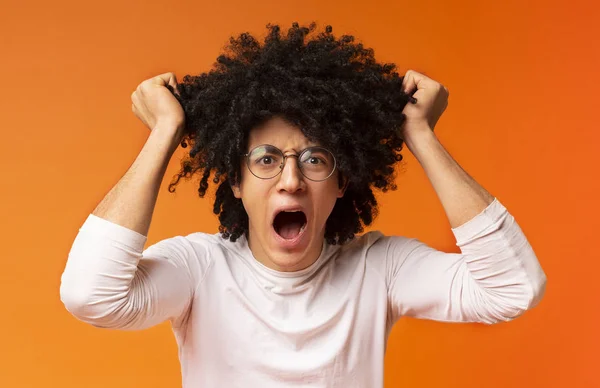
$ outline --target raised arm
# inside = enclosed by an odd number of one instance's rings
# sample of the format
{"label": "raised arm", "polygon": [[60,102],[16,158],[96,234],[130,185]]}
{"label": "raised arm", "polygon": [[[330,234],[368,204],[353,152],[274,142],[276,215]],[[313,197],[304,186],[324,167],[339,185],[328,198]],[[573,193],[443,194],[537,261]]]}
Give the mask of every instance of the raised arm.
{"label": "raised arm", "polygon": [[416,240],[404,242],[390,238],[388,276],[390,296],[395,314],[450,321],[473,321],[490,323],[512,319],[539,302],[545,290],[546,278],[528,241],[513,217],[506,208],[464,171],[443,147],[433,132],[433,128],[447,106],[448,92],[444,86],[417,72],[407,71],[403,84],[406,93],[412,93],[417,102],[406,106],[404,112],[407,118],[402,129],[402,135],[408,147],[424,169],[444,208],[462,254],[451,254],[437,251]]}
{"label": "raised arm", "polygon": [[63,275],[60,290],[61,299],[69,311],[78,318],[97,326],[115,328],[144,328],[168,319],[174,319],[183,315],[193,294],[195,274],[199,268],[191,268],[198,262],[186,238],[180,237],[161,242],[142,254],[160,186],[169,161],[182,137],[184,122],[183,109],[165,85],[176,86],[176,80],[173,74],[168,73],[144,81],[132,95],[132,108],[137,117],[150,128],[151,132],[141,151],[129,169],[88,217],[73,243]]}

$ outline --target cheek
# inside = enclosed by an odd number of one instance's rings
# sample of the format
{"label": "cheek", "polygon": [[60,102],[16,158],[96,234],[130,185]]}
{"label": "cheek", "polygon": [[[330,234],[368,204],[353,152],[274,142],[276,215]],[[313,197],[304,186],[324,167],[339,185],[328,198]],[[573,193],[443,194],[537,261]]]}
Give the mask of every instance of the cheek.
{"label": "cheek", "polygon": [[265,199],[268,195],[269,185],[259,184],[263,182],[257,182],[250,177],[242,175],[242,183],[240,187],[242,200],[245,209],[251,221],[253,220],[256,222],[264,219],[266,210],[266,203]]}
{"label": "cheek", "polygon": [[318,203],[317,205],[319,209],[319,216],[323,218],[323,219],[327,219],[333,209],[338,198],[338,190],[337,182],[332,183],[334,184],[329,184],[317,192],[314,198]]}
{"label": "cheek", "polygon": [[249,219],[249,223],[252,225],[256,225],[263,217],[264,210],[260,200],[256,198],[261,198],[256,195],[252,194],[252,192],[244,191],[244,195],[242,197],[242,202],[245,210],[248,215]]}

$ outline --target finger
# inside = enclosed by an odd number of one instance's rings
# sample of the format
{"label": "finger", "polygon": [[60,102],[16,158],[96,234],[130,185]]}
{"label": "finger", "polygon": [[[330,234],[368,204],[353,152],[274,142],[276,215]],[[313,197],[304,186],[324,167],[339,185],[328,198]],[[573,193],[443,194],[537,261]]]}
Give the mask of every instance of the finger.
{"label": "finger", "polygon": [[175,91],[177,87],[177,79],[175,75],[176,74],[170,73],[170,76],[168,81],[168,85],[172,86]]}
{"label": "finger", "polygon": [[175,96],[179,96],[178,85],[177,79],[174,73],[165,73],[163,78],[161,79],[166,82],[165,85]]}
{"label": "finger", "polygon": [[415,72],[411,70],[408,70],[403,78],[402,85],[402,89],[406,94],[410,94],[415,90],[417,85],[416,85],[413,74]]}
{"label": "finger", "polygon": [[402,87],[403,92],[408,95],[409,102],[413,104],[417,104],[417,99],[411,95],[416,91],[416,86],[414,78],[410,70],[409,70],[403,78]]}
{"label": "finger", "polygon": [[136,90],[131,95],[131,100],[133,104],[137,106],[138,105],[140,104],[140,94],[142,93],[140,89],[140,91]]}
{"label": "finger", "polygon": [[170,72],[166,73],[164,73],[156,76],[154,77],[153,78],[154,83],[157,83],[162,85],[166,85],[170,83],[171,78],[174,78],[174,74]]}
{"label": "finger", "polygon": [[138,109],[137,108],[135,104],[132,104],[131,107],[132,111],[136,118],[142,120]]}
{"label": "finger", "polygon": [[135,115],[140,119],[142,119],[142,113],[141,113],[145,108],[143,100],[140,98],[140,94],[136,92],[134,92],[131,99],[132,101],[132,110]]}
{"label": "finger", "polygon": [[423,74],[417,72],[413,72],[413,78],[417,87],[417,89],[420,89],[431,86],[438,85],[438,84],[439,83]]}
{"label": "finger", "polygon": [[173,88],[173,92],[177,90],[177,79],[174,73],[170,72],[156,76],[155,78],[157,82],[164,86],[168,85]]}

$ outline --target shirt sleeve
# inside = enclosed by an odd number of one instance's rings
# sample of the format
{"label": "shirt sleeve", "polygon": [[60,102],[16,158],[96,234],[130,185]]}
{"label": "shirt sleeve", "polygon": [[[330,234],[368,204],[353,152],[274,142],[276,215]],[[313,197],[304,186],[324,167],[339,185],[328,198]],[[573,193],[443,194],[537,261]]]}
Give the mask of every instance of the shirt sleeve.
{"label": "shirt sleeve", "polygon": [[393,323],[402,316],[451,322],[474,322],[490,324],[514,319],[539,303],[545,291],[546,277],[530,244],[514,218],[498,200],[494,200],[486,209],[466,223],[452,230],[461,253],[448,253],[437,250],[413,238],[385,237],[386,263],[386,280],[388,287],[388,295]]}
{"label": "shirt sleeve", "polygon": [[143,250],[147,238],[139,233],[94,215],[90,214],[80,229],[71,248],[65,268],[61,278],[60,297],[67,310],[80,320],[98,327],[128,330],[145,329],[168,320],[175,326],[179,326],[184,321],[193,299],[196,288],[208,266],[208,255],[199,255],[186,237],[178,236],[163,240]]}

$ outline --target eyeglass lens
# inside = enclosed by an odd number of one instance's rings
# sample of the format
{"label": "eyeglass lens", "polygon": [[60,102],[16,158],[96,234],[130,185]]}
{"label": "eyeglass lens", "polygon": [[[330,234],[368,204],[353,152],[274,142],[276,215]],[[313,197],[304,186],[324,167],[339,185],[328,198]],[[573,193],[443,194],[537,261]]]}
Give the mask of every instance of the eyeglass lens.
{"label": "eyeglass lens", "polygon": [[[329,150],[319,147],[309,147],[303,151],[298,157],[297,163],[303,175],[309,179],[317,181],[327,179],[332,173],[335,166],[335,159]],[[267,179],[274,177],[280,172],[283,166],[283,162],[285,158],[281,150],[273,146],[267,145],[262,145],[253,149],[248,156],[248,166],[251,172],[256,176],[260,178]]]}

